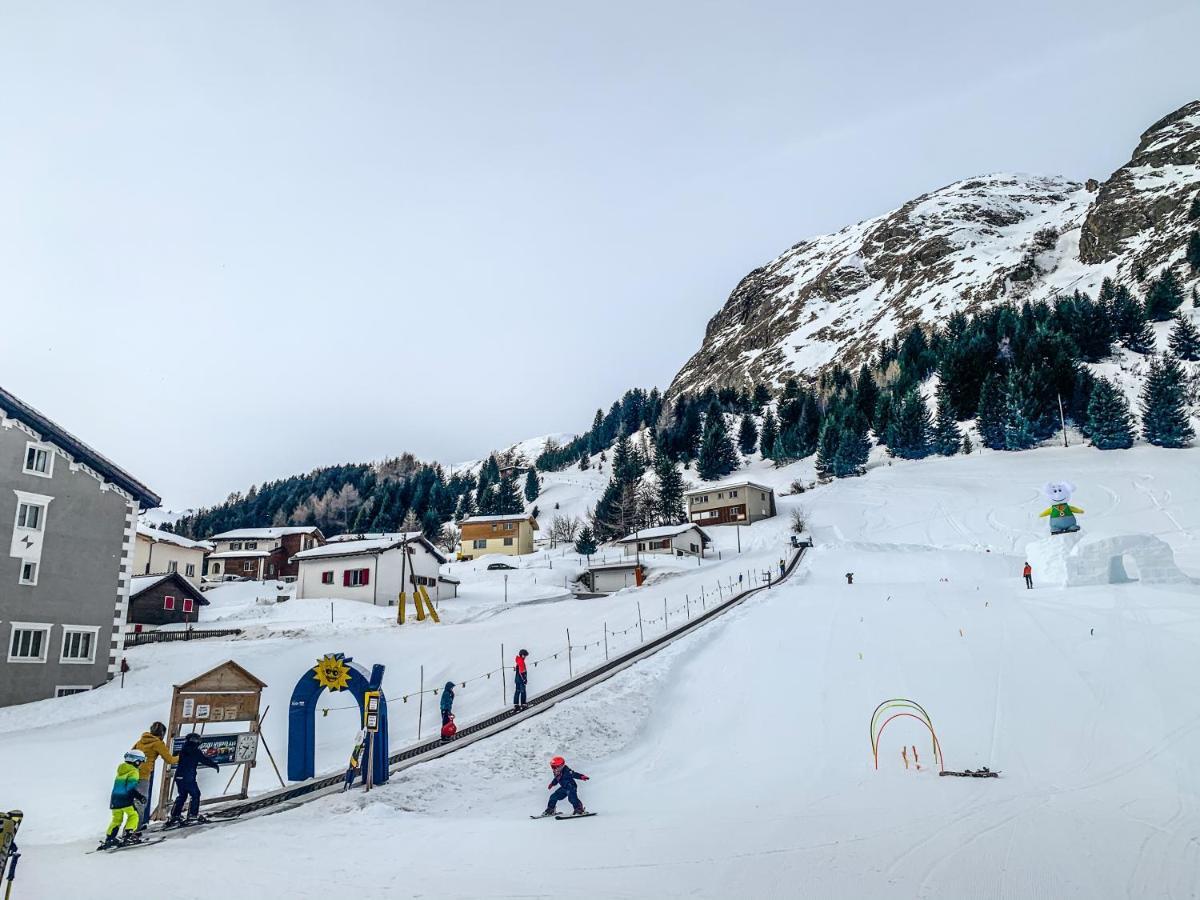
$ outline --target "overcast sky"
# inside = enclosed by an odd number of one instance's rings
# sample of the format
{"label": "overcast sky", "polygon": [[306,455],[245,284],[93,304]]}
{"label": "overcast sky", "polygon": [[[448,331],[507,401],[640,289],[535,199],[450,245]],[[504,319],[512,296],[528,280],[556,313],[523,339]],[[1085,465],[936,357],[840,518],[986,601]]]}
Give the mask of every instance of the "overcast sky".
{"label": "overcast sky", "polygon": [[1144,127],[1200,94],[1195,57],[1200,5],[1191,0],[972,3],[616,2],[228,3],[0,2],[0,383],[160,491],[169,507],[216,503],[233,490],[324,464],[375,459],[405,451],[453,463],[543,432],[579,430],[629,386],[666,386],[740,277],[797,241],[888,210],[918,194],[969,175],[1005,170],[1103,178],[1127,159]]}

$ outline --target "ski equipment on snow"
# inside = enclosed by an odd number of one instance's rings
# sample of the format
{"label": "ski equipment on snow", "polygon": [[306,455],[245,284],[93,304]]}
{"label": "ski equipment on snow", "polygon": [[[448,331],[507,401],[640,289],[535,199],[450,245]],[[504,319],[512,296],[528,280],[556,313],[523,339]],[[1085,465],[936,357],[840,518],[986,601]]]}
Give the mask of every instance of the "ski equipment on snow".
{"label": "ski equipment on snow", "polygon": [[939,774],[943,776],[969,777],[982,778],[995,778],[999,776],[1000,771],[992,771],[985,766],[978,770],[950,771],[941,771]]}

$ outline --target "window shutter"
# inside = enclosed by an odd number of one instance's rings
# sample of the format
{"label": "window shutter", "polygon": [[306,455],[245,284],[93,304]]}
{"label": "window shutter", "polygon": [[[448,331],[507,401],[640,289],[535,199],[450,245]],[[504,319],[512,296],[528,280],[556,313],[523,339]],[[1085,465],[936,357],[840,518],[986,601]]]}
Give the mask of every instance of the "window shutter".
{"label": "window shutter", "polygon": [[194,601],[190,598],[185,598],[183,602],[183,612],[189,613],[193,612],[194,605]]}
{"label": "window shutter", "polygon": [[163,599],[163,606],[164,610],[174,610],[175,606],[175,596],[166,595]]}
{"label": "window shutter", "polygon": [[351,586],[351,570],[345,570],[343,574],[343,585],[348,587]]}
{"label": "window shutter", "polygon": [[361,569],[361,578],[360,580],[362,585],[368,585],[370,582],[369,574],[370,576],[369,569]]}

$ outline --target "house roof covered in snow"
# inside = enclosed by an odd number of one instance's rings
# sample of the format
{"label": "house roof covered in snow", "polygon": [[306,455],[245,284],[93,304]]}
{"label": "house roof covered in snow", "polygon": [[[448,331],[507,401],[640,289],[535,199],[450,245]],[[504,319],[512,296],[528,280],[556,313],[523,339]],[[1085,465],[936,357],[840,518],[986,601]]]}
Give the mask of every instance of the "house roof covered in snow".
{"label": "house roof covered in snow", "polygon": [[531,516],[527,514],[510,514],[506,515],[483,515],[464,518],[460,524],[474,524],[527,521],[531,522],[534,529],[538,529],[537,521]]}
{"label": "house roof covered in snow", "polygon": [[646,564],[640,563],[631,558],[623,561],[596,564],[588,566],[588,571],[621,570],[631,570]]}
{"label": "house roof covered in snow", "polygon": [[182,593],[192,598],[201,605],[209,605],[209,600],[189,582],[177,572],[139,576],[135,576],[130,579],[130,598],[134,599],[144,592],[153,588],[165,581],[169,581]]}
{"label": "house roof covered in snow", "polygon": [[294,554],[292,560],[301,561],[336,558],[364,555],[375,555],[408,545],[420,545],[433,556],[441,564],[449,560],[430,542],[419,532],[408,535],[407,540],[403,535],[361,540],[343,541],[328,544]]}
{"label": "house roof covered in snow", "polygon": [[405,533],[401,532],[390,532],[356,533],[350,532],[326,538],[327,543],[342,543],[354,541],[387,539],[398,540],[404,539],[407,533],[408,540],[414,540],[423,534],[419,531]]}
{"label": "house roof covered in snow", "polygon": [[236,529],[211,536],[209,540],[216,541],[270,539],[276,539],[287,535],[321,533],[317,526],[290,526],[288,527],[253,528]]}
{"label": "house roof covered in snow", "polygon": [[161,506],[161,498],[140,481],[41,413],[0,387],[0,410],[5,416],[20,422],[37,433],[41,439],[52,443],[63,450],[76,462],[84,464],[109,482],[123,490],[134,498],[144,510]]}
{"label": "house roof covered in snow", "polygon": [[747,480],[713,484],[690,489],[684,492],[684,497],[701,494],[706,494],[744,487],[752,488],[769,493],[773,493],[773,488],[759,483]]}
{"label": "house roof covered in snow", "polygon": [[212,549],[208,542],[197,542],[170,532],[150,527],[140,523],[137,526],[137,534],[152,541],[172,544],[187,549],[194,549],[204,551]]}
{"label": "house roof covered in snow", "polygon": [[209,559],[217,560],[231,558],[257,558],[270,556],[272,552],[265,550],[233,550],[210,554]]}
{"label": "house roof covered in snow", "polygon": [[676,536],[692,530],[697,531],[706,543],[712,539],[704,529],[693,523],[684,524],[643,529],[635,533],[622,538],[615,542],[621,544]]}

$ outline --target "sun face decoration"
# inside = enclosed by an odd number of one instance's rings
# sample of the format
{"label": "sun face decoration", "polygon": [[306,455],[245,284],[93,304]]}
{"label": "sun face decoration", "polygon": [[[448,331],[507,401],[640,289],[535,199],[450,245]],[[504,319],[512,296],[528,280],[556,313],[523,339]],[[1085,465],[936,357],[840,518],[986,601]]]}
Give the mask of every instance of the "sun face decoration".
{"label": "sun face decoration", "polygon": [[349,688],[350,672],[349,668],[340,655],[329,654],[321,658],[313,669],[314,676],[321,686],[331,691],[341,691]]}

